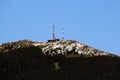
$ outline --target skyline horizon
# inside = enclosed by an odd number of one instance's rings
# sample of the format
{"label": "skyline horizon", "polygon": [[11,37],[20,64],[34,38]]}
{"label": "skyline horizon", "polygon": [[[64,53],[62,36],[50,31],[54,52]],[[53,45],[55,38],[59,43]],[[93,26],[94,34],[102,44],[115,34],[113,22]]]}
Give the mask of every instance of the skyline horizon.
{"label": "skyline horizon", "polygon": [[0,35],[0,44],[8,42],[12,42],[20,40],[27,39],[34,41],[45,41],[51,39],[52,33],[52,28],[53,24],[55,24],[56,30],[56,38],[58,38],[62,39],[62,29],[64,26],[65,32],[65,39],[70,40],[76,40],[80,42],[91,46],[100,50],[106,51],[112,53],[119,54],[120,56],[120,47],[119,43],[120,39],[119,35],[120,33],[120,4],[120,0],[102,0],[98,1],[94,0],[83,0],[85,1],[79,0],[74,0],[76,1],[68,0],[59,0],[61,1],[52,0],[48,1],[48,0],[41,1],[41,0],[14,0],[1,0],[0,3],[0,26],[1,30]]}

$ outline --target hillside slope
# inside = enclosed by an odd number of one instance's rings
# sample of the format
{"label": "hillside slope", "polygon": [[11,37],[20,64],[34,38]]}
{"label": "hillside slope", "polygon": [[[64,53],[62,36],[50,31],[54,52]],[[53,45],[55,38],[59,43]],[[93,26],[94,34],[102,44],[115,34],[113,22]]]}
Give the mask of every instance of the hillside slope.
{"label": "hillside slope", "polygon": [[[0,80],[120,80],[120,59],[118,56],[101,51],[97,50],[96,52],[92,47],[93,52],[92,50],[90,53],[89,50],[91,47],[87,46],[87,48],[82,47],[87,45],[79,44],[78,42],[74,41],[67,41],[48,43],[39,43],[28,41],[20,41],[20,42],[16,42],[7,44],[3,44],[1,47],[0,58]],[[65,52],[58,53],[61,51],[63,51],[61,48],[63,47],[64,51]],[[82,53],[77,53],[80,49]],[[59,49],[58,46],[58,45],[62,44],[61,45]],[[103,54],[104,52],[104,55],[97,55],[99,54]],[[25,45],[23,45],[23,42],[25,42]],[[57,45],[57,47],[56,48],[56,43]],[[67,47],[68,45],[69,47],[69,48]],[[87,53],[89,52],[89,55]],[[82,45],[84,46],[79,46]]]}

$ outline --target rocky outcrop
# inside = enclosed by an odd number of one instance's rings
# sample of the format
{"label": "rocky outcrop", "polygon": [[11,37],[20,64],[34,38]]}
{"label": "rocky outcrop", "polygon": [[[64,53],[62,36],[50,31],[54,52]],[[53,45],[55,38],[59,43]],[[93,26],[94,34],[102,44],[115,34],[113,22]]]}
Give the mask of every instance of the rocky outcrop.
{"label": "rocky outcrop", "polygon": [[63,54],[61,55],[67,54],[71,54],[72,53],[81,55],[90,56],[116,56],[109,53],[95,49],[91,47],[84,44],[82,44],[76,41],[68,40],[60,40],[62,41],[50,42],[45,42],[41,43],[43,42],[39,43],[33,43],[33,45],[41,48],[42,49],[42,53],[51,55],[54,56],[52,55]]}
{"label": "rocky outcrop", "polygon": [[47,54],[52,56],[57,55],[73,54],[75,54],[87,56],[117,56],[103,51],[98,50],[84,44],[80,43],[76,41],[70,40],[63,40],[52,42],[35,42],[28,40],[23,40],[21,41],[14,42],[2,44],[0,47],[0,52],[9,52],[7,51],[15,50],[21,48],[33,46],[37,47],[41,50],[43,54]]}

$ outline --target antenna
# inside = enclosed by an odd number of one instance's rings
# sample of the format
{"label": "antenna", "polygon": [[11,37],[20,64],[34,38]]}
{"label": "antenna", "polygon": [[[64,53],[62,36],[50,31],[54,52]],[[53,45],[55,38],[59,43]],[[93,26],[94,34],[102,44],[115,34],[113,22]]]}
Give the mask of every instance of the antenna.
{"label": "antenna", "polygon": [[55,39],[55,27],[53,23],[53,30],[52,37],[54,41]]}
{"label": "antenna", "polygon": [[62,40],[64,40],[64,28],[62,28]]}

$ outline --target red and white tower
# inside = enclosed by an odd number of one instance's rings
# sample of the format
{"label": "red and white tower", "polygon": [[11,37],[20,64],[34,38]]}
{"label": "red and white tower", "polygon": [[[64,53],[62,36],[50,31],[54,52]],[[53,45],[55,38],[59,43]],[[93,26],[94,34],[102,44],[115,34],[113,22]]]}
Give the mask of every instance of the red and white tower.
{"label": "red and white tower", "polygon": [[55,34],[55,27],[53,23],[53,27],[52,36],[52,40],[48,40],[48,42],[53,42],[60,41],[60,39],[56,39]]}

